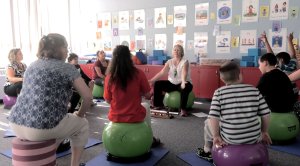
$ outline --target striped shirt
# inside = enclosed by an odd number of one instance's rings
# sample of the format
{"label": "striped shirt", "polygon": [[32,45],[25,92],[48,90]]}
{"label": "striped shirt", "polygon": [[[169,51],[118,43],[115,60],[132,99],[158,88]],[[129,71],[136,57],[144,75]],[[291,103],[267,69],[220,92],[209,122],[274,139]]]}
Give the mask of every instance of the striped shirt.
{"label": "striped shirt", "polygon": [[235,85],[230,85],[219,88],[215,92],[212,100],[209,114],[208,118],[215,118],[219,120],[220,132],[222,139],[226,142],[230,144],[252,144],[257,142],[260,137],[261,131],[261,125],[260,121],[259,116],[261,117],[270,114],[270,111],[267,104],[257,88],[250,85],[244,84],[237,84]]}

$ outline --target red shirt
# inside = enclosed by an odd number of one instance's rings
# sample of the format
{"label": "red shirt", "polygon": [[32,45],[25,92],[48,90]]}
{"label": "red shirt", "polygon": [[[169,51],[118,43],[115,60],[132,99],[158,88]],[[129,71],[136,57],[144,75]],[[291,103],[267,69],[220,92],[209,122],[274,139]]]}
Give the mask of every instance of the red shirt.
{"label": "red shirt", "polygon": [[[96,60],[93,66],[93,72],[92,79],[94,80],[98,78],[100,78],[97,73],[95,69],[95,67],[99,67],[102,74],[105,75],[106,73],[105,74],[107,67],[107,66],[103,66],[101,62],[99,61],[101,60],[97,60],[97,62]],[[108,65],[109,61],[107,60],[105,60],[107,64]]]}
{"label": "red shirt", "polygon": [[124,91],[119,87],[116,86],[116,84],[109,85],[110,74],[105,79],[104,96],[105,100],[109,100],[111,105],[110,110],[108,115],[108,119],[113,122],[120,122],[127,123],[140,122],[144,121],[146,114],[146,110],[141,104],[143,94],[150,92],[151,88],[150,87],[147,79],[143,71],[138,69],[135,77],[129,82],[128,82],[126,91]]}

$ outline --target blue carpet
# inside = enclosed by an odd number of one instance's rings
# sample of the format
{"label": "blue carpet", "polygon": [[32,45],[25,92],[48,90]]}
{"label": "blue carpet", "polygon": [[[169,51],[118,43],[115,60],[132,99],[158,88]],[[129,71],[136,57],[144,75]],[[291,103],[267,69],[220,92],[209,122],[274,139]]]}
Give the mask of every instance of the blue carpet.
{"label": "blue carpet", "polygon": [[213,164],[205,160],[198,157],[195,152],[188,152],[186,153],[181,153],[177,155],[177,157],[184,161],[192,166],[212,166]]}
{"label": "blue carpet", "polygon": [[298,136],[295,142],[292,143],[287,145],[272,145],[268,147],[271,148],[271,149],[287,153],[292,154],[298,156],[300,156],[300,137]]}
{"label": "blue carpet", "polygon": [[[103,142],[97,139],[91,138],[90,139],[89,137],[88,142],[85,147],[85,149],[91,147],[102,143]],[[7,149],[9,150],[0,151],[0,155],[1,154],[9,158],[12,158],[12,149]],[[71,148],[70,150],[62,152],[56,154],[57,158],[58,158],[71,154]]]}
{"label": "blue carpet", "polygon": [[100,166],[98,165],[105,166],[122,166],[126,165],[131,166],[152,166],[154,165],[168,153],[168,150],[164,148],[160,147],[156,147],[156,148],[151,149],[152,153],[150,158],[147,160],[143,162],[137,163],[125,163],[127,164],[116,163],[111,161],[107,161],[106,158],[106,153],[104,152],[100,154],[91,160],[86,163],[86,166]]}
{"label": "blue carpet", "polygon": [[8,129],[4,132],[4,136],[2,137],[7,138],[12,137],[16,137],[15,133],[10,129]]}

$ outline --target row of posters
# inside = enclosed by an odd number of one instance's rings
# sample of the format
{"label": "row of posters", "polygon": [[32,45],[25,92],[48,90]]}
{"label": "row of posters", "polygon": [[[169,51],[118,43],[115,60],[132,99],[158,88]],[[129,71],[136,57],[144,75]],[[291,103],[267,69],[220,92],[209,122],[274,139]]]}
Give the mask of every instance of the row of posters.
{"label": "row of posters", "polygon": [[[230,31],[222,31],[215,36],[215,47],[216,53],[230,53],[231,48],[240,48],[240,53],[247,53],[249,48],[263,48],[265,47],[263,43],[260,39],[257,30],[240,30],[240,36],[232,36]],[[135,36],[135,41],[132,40],[129,35],[121,35],[117,38],[120,40],[116,43],[123,45],[127,45],[131,50],[139,49],[146,50],[147,43],[148,41],[148,46],[153,48],[157,50],[166,50],[167,48],[167,34],[155,34],[154,39],[149,37],[147,42],[146,35],[139,35]],[[173,33],[173,45],[178,44],[182,45],[185,49],[186,44],[188,49],[194,49],[195,55],[203,54],[207,54],[208,43],[208,32],[194,32],[194,40],[186,41],[186,33],[179,34]],[[286,51],[286,44],[287,29],[282,27],[281,31],[274,31],[271,29],[268,31],[270,44],[272,48],[275,53]],[[107,37],[102,39],[105,51],[112,51],[112,38]]]}
{"label": "row of posters", "polygon": [[[269,6],[264,5],[259,7],[259,0],[243,0],[242,5],[242,10],[241,15],[232,16],[233,10],[232,4],[232,0],[226,0],[222,1],[217,1],[217,13],[209,13],[209,3],[200,3],[195,5],[195,26],[208,25],[209,23],[209,19],[216,19],[217,24],[229,24],[237,22],[257,22],[259,17],[269,17],[270,20],[281,20],[288,19],[289,16],[293,18],[297,18],[298,16],[299,7],[289,7],[289,0],[271,0]],[[166,24],[172,24],[176,27],[181,26],[186,27],[187,5],[183,5],[181,6],[174,6],[174,11],[173,15],[167,15],[166,8],[167,7],[157,8],[154,9],[154,18],[145,18],[145,9],[135,10],[133,12],[133,16],[130,15],[129,11],[120,11],[117,16],[113,16],[113,19],[110,13],[104,13],[98,14],[98,28],[105,29],[111,29],[112,22],[118,26],[120,30],[129,30],[129,23],[131,19],[134,24],[134,29],[138,29],[140,28],[145,29],[147,20],[149,22],[153,22],[155,28],[166,28]]]}

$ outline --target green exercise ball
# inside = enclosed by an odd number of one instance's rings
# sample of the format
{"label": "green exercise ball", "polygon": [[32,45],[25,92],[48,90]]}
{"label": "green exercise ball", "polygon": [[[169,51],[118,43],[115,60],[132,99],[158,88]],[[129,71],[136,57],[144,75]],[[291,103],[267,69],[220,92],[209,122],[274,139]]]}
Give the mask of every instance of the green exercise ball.
{"label": "green exercise ball", "polygon": [[103,86],[100,86],[95,84],[93,88],[92,95],[94,96],[92,97],[99,98],[103,97],[104,91],[104,90]]}
{"label": "green exercise ball", "polygon": [[[167,107],[174,109],[178,109],[180,108],[181,96],[180,92],[177,91],[173,91],[165,94],[163,102],[165,106],[169,106]],[[186,108],[192,108],[193,104],[194,104],[195,96],[192,90],[189,94],[187,103]]]}
{"label": "green exercise ball", "polygon": [[107,124],[103,131],[102,138],[105,149],[112,155],[118,157],[122,157],[127,158],[140,156],[150,151],[152,143],[153,137],[152,130],[150,126],[145,122],[137,123],[117,123],[109,122],[111,123]]}
{"label": "green exercise ball", "polygon": [[269,129],[268,131],[270,136],[273,141],[286,141],[290,140],[294,138],[298,135],[299,131],[299,121],[296,116],[293,112],[285,113],[276,113],[272,112],[271,115],[269,127]]}

